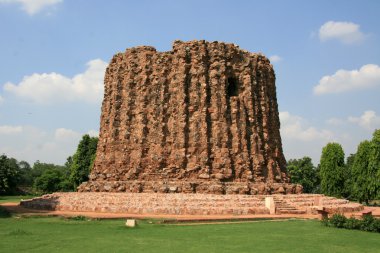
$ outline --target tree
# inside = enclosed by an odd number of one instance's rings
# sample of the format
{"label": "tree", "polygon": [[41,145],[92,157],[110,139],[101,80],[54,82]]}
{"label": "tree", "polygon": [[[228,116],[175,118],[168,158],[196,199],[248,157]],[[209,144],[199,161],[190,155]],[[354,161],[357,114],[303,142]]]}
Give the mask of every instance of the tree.
{"label": "tree", "polygon": [[1,155],[0,158],[0,194],[6,194],[13,193],[15,192],[17,188],[17,184],[19,180],[19,169],[18,165],[17,160],[13,158],[9,158],[5,155]]}
{"label": "tree", "polygon": [[42,174],[42,175],[35,179],[34,186],[34,188],[38,191],[45,193],[49,193],[62,190],[61,189],[61,183],[63,182],[64,178],[62,171],[56,168],[47,168]]}
{"label": "tree", "polygon": [[34,179],[35,179],[41,176],[46,170],[50,170],[54,169],[62,171],[65,175],[65,172],[68,176],[68,170],[65,166],[57,165],[50,163],[43,163],[38,160],[34,163],[34,164],[32,168],[32,175]]}
{"label": "tree", "polygon": [[360,143],[358,147],[352,167],[352,172],[351,170],[353,180],[352,187],[354,197],[358,199],[361,202],[365,201],[367,204],[370,198],[370,194],[367,188],[371,176],[373,175],[369,175],[368,165],[371,151],[371,143],[367,140]]}
{"label": "tree", "polygon": [[351,199],[354,197],[353,188],[353,177],[352,173],[353,169],[353,166],[355,159],[356,154],[351,154],[347,157],[346,161],[345,168],[343,171],[344,185],[344,189],[342,193],[342,196],[346,198]]}
{"label": "tree", "polygon": [[70,174],[70,180],[75,190],[81,183],[88,180],[88,176],[92,168],[93,163],[95,158],[98,139],[97,137],[91,137],[87,134],[82,137],[82,139],[77,148],[77,150],[72,159],[72,163],[70,169],[71,173]]}
{"label": "tree", "polygon": [[341,197],[344,190],[344,171],[345,167],[344,160],[344,152],[340,144],[336,143],[329,143],[323,148],[320,163],[321,190],[325,194],[330,196],[334,196]]}
{"label": "tree", "polygon": [[73,186],[70,180],[71,168],[73,161],[72,156],[69,156],[67,159],[67,160],[64,165],[65,168],[63,176],[63,180],[61,183],[61,190],[66,191],[71,191],[73,190]]}
{"label": "tree", "polygon": [[69,156],[66,161],[64,166],[69,169],[70,169],[73,163],[73,157],[71,156]]}
{"label": "tree", "polygon": [[36,161],[33,166],[32,170],[34,174],[34,183],[33,185],[35,190],[40,192],[47,193],[58,191],[66,191],[71,188],[67,183],[68,180],[69,170],[67,167],[48,163],[41,163],[40,161]]}
{"label": "tree", "polygon": [[375,130],[373,137],[371,141],[364,141],[359,144],[352,168],[352,184],[353,194],[360,202],[364,202],[369,203],[369,200],[376,199],[380,198],[380,130]]}
{"label": "tree", "polygon": [[319,177],[310,157],[304,157],[300,159],[290,159],[287,164],[287,169],[292,183],[295,183],[300,184],[303,186],[303,190],[305,193],[309,193],[316,192],[319,184]]}
{"label": "tree", "polygon": [[367,187],[370,194],[371,199],[380,199],[380,129],[374,131],[372,140],[371,141],[371,149],[369,157],[368,167],[368,171],[369,175],[371,175],[369,183]]}
{"label": "tree", "polygon": [[20,161],[18,164],[20,174],[20,178],[19,185],[22,186],[32,186],[33,184],[34,179],[32,176],[32,168],[27,161]]}

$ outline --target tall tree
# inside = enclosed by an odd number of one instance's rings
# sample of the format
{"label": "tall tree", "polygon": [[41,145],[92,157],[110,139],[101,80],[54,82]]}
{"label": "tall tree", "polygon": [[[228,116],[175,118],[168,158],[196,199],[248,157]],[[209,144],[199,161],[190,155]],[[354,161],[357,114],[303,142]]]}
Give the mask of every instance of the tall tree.
{"label": "tall tree", "polygon": [[70,169],[71,173],[70,174],[70,180],[75,190],[81,183],[88,180],[88,176],[92,168],[93,163],[95,158],[98,139],[97,137],[91,137],[87,134],[82,137],[82,138],[77,148],[77,150],[72,159],[72,163]]}
{"label": "tall tree", "polygon": [[361,202],[365,201],[367,204],[370,197],[370,193],[368,189],[369,182],[373,176],[369,174],[369,161],[371,150],[371,142],[367,141],[367,140],[360,143],[358,147],[352,167],[351,174],[352,172],[352,188],[354,197]]}
{"label": "tall tree", "polygon": [[371,141],[371,149],[369,157],[368,166],[368,174],[371,175],[371,179],[368,185],[368,190],[370,194],[371,199],[380,199],[380,129],[374,131],[372,140]]}
{"label": "tall tree", "polygon": [[290,159],[287,164],[287,169],[291,179],[291,182],[294,183],[300,184],[303,186],[303,190],[305,193],[309,193],[316,192],[319,184],[319,176],[315,167],[314,166],[310,157],[304,157],[300,159]]}
{"label": "tall tree", "polygon": [[5,155],[1,155],[0,158],[0,194],[8,194],[13,193],[16,191],[18,180],[19,182],[19,169],[17,160],[13,158],[9,158]]}
{"label": "tall tree", "polygon": [[33,180],[34,180],[32,176],[32,168],[27,161],[20,161],[18,164],[19,167],[20,177],[19,185],[22,186],[27,186],[29,187],[33,185]]}
{"label": "tall tree", "polygon": [[353,187],[353,177],[352,173],[353,169],[353,166],[355,159],[356,154],[351,154],[347,157],[346,161],[345,168],[343,171],[344,185],[344,189],[342,195],[344,197],[350,199],[354,198]]}
{"label": "tall tree", "polygon": [[337,143],[329,143],[323,148],[320,163],[321,190],[324,194],[332,196],[336,196],[341,197],[344,190],[344,171],[345,167],[344,158],[345,157],[343,149],[341,145]]}

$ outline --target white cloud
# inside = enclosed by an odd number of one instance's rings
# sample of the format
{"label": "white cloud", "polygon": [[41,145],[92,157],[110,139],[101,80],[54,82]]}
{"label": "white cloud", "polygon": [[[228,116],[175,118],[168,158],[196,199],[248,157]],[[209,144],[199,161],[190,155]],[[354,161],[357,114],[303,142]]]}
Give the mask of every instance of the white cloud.
{"label": "white cloud", "polygon": [[0,104],[2,104],[4,102],[4,98],[0,95]]}
{"label": "white cloud", "polygon": [[327,140],[331,140],[333,138],[333,134],[331,131],[322,129],[322,131],[314,127],[310,126],[306,120],[299,116],[293,115],[286,111],[279,113],[281,124],[281,134],[283,138],[291,139],[295,139],[301,141]]}
{"label": "white cloud", "polygon": [[57,73],[46,73],[40,74],[36,73],[29,76],[25,76],[19,84],[14,84],[9,82],[4,85],[4,90],[21,98],[24,98],[39,104],[50,104],[60,102],[83,101],[93,103],[97,103],[101,101],[103,94],[103,79],[107,63],[99,59],[88,61],[86,72],[75,75],[73,79]]}
{"label": "white cloud", "polygon": [[345,123],[345,121],[341,119],[333,117],[333,118],[328,119],[326,122],[328,125],[335,126],[339,126]]}
{"label": "white cloud", "polygon": [[338,40],[346,44],[352,44],[357,43],[364,40],[365,36],[360,30],[360,25],[350,22],[344,22],[328,21],[320,27],[319,32],[319,37],[322,42],[329,40]]}
{"label": "white cloud", "polygon": [[307,119],[296,115],[293,115],[285,110],[284,112],[280,112],[281,129],[280,130],[282,139],[283,149],[286,159],[303,158],[301,157],[307,156],[311,157],[316,164],[319,161],[321,153],[322,147],[326,145],[328,142],[335,141],[336,138],[332,131],[324,129],[320,129],[319,127],[312,126]]}
{"label": "white cloud", "polygon": [[86,133],[91,137],[99,137],[99,131],[95,130],[91,129],[93,130],[90,130]]}
{"label": "white cloud", "polygon": [[376,128],[380,129],[380,115],[376,115],[375,111],[366,111],[361,116],[357,117],[337,118],[336,116],[325,121],[326,125],[322,126],[312,126],[309,121],[305,118],[297,116],[285,111],[286,112],[280,112],[281,128],[281,134],[284,154],[287,159],[297,158],[301,158],[304,156],[308,156],[312,158],[315,165],[318,163],[321,155],[322,148],[329,142],[336,142],[341,144],[347,156],[352,153],[356,152],[358,144],[365,139],[370,139],[373,131]]}
{"label": "white cloud", "polygon": [[9,135],[21,133],[23,131],[23,127],[21,126],[15,126],[5,125],[1,125],[0,128],[0,135]]}
{"label": "white cloud", "polygon": [[280,56],[276,55],[273,55],[269,57],[269,59],[271,63],[275,63],[279,62],[283,60]]}
{"label": "white cloud", "polygon": [[340,69],[334,74],[330,76],[326,76],[322,77],[317,85],[313,87],[314,94],[318,95],[330,93],[339,93],[354,90],[367,89],[372,88],[376,86],[380,86],[380,66],[373,64],[368,64],[363,66],[358,70],[348,70]]}
{"label": "white cloud", "polygon": [[358,124],[360,126],[368,130],[370,130],[372,131],[377,128],[380,128],[380,116],[376,115],[376,112],[371,110],[367,110],[369,111],[365,111],[360,117],[354,117],[352,116],[348,117],[348,121],[352,123]]}
{"label": "white cloud", "polygon": [[69,141],[73,139],[79,139],[81,136],[81,134],[77,132],[74,131],[74,130],[62,128],[59,128],[55,130],[55,135],[54,133],[55,140],[65,142]]}
{"label": "white cloud", "polygon": [[[9,157],[13,157],[19,160],[24,160],[30,163],[32,163],[38,160],[49,163],[59,164],[63,165],[65,162],[67,157],[74,154],[82,136],[84,133],[77,132],[71,129],[59,128],[51,131],[47,131],[43,129],[30,126],[15,126],[11,127],[0,126],[0,133],[5,132],[10,133],[1,135],[0,154],[5,154]],[[10,134],[13,131],[18,134]]]}
{"label": "white cloud", "polygon": [[45,9],[50,8],[51,8],[64,1],[62,0],[0,0],[0,3],[11,4],[15,4],[13,3],[20,4],[22,8],[22,9],[30,15],[33,15]]}

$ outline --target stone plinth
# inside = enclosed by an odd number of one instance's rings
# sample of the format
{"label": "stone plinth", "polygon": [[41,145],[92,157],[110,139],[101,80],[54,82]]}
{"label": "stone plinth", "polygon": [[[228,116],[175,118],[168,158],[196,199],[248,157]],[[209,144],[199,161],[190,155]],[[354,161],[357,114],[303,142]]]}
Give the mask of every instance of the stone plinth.
{"label": "stone plinth", "polygon": [[[228,194],[224,195],[206,194],[178,193],[174,194],[158,193],[121,193],[99,192],[84,192],[78,193],[73,192],[69,193],[56,193],[47,195],[29,200],[22,201],[20,205],[29,208],[65,211],[91,212],[108,213],[140,214],[190,215],[244,215],[273,214],[275,210],[275,214],[297,214],[316,213],[319,207],[314,205],[314,200],[315,196],[319,196],[324,209],[330,213],[356,212],[364,209],[362,205],[345,200],[328,197],[321,195],[302,194],[296,195],[291,194],[283,195],[256,195]],[[266,206],[265,201],[267,197],[271,197],[271,205]],[[270,212],[271,206],[275,209]]]}

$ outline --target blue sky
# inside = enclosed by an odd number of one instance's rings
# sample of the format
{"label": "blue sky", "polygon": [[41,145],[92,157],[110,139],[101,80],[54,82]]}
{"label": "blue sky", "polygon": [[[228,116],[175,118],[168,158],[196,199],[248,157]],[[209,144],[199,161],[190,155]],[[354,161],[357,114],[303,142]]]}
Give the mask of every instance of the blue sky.
{"label": "blue sky", "polygon": [[43,0],[0,0],[0,149],[0,153],[33,163],[37,160],[63,164],[68,156],[74,153],[81,136],[86,133],[98,134],[104,71],[113,54],[138,45],[151,45],[162,51],[170,50],[174,39],[187,40],[202,39],[234,43],[249,51],[263,53],[270,58],[275,69],[284,153],[287,159],[309,156],[317,163],[323,146],[332,141],[341,143],[347,155],[354,152],[360,141],[370,138],[374,130],[380,128],[380,16],[380,1],[219,1],[158,1]]}

